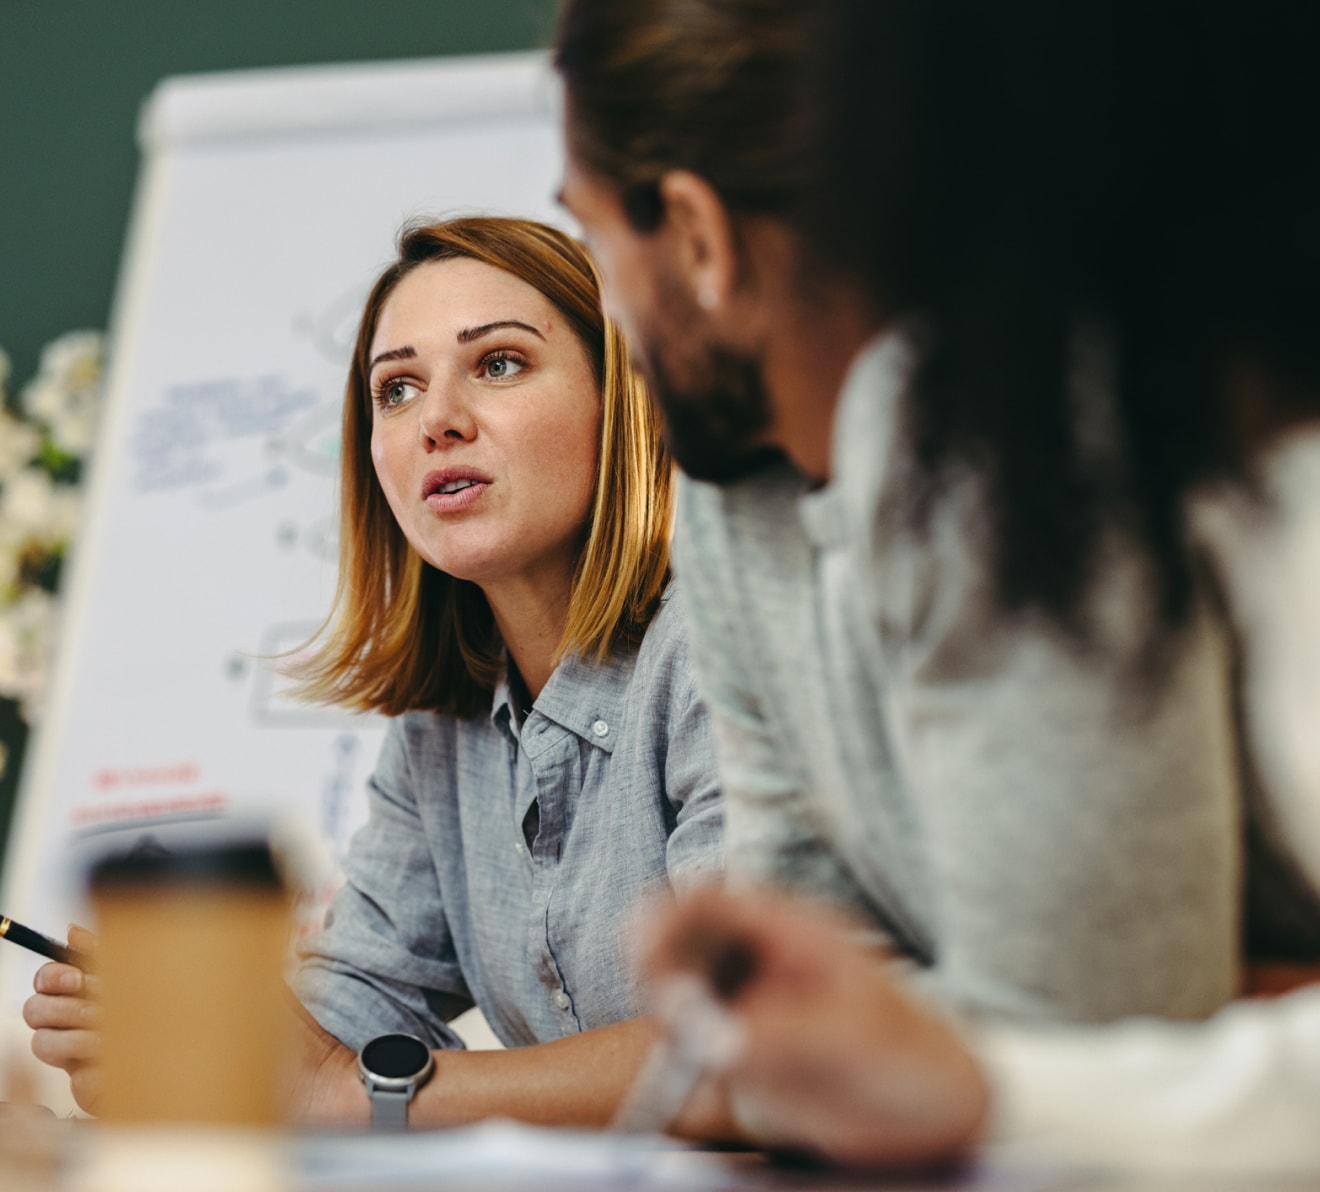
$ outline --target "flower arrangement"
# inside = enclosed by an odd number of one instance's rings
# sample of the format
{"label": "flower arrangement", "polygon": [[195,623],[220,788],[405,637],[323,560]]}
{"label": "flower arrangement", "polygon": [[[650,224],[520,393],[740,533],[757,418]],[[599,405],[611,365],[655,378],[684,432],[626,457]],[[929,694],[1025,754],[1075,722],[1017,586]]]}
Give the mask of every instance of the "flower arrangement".
{"label": "flower arrangement", "polygon": [[93,442],[101,402],[105,352],[105,336],[95,331],[72,331],[44,347],[36,376],[16,394],[9,386],[10,360],[0,349],[0,697],[17,701],[23,720],[33,724],[40,715],[55,630],[56,599],[62,562],[79,523],[83,467]]}

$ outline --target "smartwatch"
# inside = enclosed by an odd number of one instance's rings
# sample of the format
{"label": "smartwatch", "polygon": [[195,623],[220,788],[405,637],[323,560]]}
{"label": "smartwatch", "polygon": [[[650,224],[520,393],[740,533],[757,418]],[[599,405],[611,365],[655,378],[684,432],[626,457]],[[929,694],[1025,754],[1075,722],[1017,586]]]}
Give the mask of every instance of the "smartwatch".
{"label": "smartwatch", "polygon": [[395,1033],[376,1037],[364,1045],[358,1055],[359,1074],[365,1086],[372,1105],[372,1126],[376,1131],[406,1131],[408,1120],[408,1106],[417,1091],[433,1075],[434,1057],[426,1043],[411,1034]]}

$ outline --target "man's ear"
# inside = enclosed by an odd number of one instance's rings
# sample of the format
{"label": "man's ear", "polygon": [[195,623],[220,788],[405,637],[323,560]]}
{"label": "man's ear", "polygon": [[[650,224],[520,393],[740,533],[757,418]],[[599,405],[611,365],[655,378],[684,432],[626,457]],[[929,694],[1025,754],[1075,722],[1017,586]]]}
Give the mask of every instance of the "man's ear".
{"label": "man's ear", "polygon": [[659,191],[665,210],[665,233],[670,238],[676,275],[686,283],[692,297],[703,310],[714,311],[726,305],[732,294],[738,273],[738,248],[732,220],[726,207],[713,187],[699,175],[685,170],[669,170],[659,180]]}

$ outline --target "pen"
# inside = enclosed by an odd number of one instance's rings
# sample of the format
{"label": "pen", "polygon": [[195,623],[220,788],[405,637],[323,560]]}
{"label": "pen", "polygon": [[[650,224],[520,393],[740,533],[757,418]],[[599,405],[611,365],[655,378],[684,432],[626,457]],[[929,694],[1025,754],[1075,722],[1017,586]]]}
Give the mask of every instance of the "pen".
{"label": "pen", "polygon": [[702,976],[686,975],[669,979],[656,991],[655,1009],[668,1030],[651,1048],[611,1122],[612,1131],[635,1134],[656,1134],[668,1131],[705,1075],[722,1069],[736,1054],[742,1045],[742,1033],[737,1019],[726,1008],[726,1004],[752,979],[758,966],[754,951],[742,940],[701,940],[699,966]]}
{"label": "pen", "polygon": [[83,953],[22,925],[5,916],[0,916],[0,939],[7,939],[44,957],[85,970],[88,968],[88,956]]}

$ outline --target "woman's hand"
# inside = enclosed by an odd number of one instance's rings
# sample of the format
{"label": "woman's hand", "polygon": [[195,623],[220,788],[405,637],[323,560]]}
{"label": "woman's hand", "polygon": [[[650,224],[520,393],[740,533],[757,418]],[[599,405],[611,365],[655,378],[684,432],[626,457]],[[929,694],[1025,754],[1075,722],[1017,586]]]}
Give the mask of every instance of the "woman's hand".
{"label": "woman's hand", "polygon": [[645,976],[657,992],[676,978],[700,978],[723,1002],[743,1036],[727,1053],[723,1069],[701,1100],[722,1097],[750,1140],[764,1146],[799,1149],[850,1167],[912,1167],[961,1158],[975,1144],[987,1115],[988,1091],[978,1065],[952,1026],[900,987],[880,953],[858,941],[858,933],[841,919],[819,908],[772,894],[736,897],[711,888],[664,910],[652,928],[642,962]]}
{"label": "woman's hand", "polygon": [[[38,969],[34,979],[35,993],[23,1004],[24,1021],[34,1030],[31,1047],[36,1059],[68,1072],[74,1101],[86,1112],[94,1113],[102,1092],[103,1076],[100,1068],[102,1009],[99,1001],[98,978],[73,966],[51,961]],[[76,926],[70,926],[68,940],[70,946],[92,957],[97,953],[97,938],[90,930]]]}
{"label": "woman's hand", "polygon": [[[101,1068],[103,1011],[100,1002],[99,977],[73,966],[53,962],[43,965],[34,976],[34,994],[23,1004],[23,1019],[34,1031],[30,1048],[38,1060],[67,1072],[75,1102],[86,1112],[95,1114],[103,1092],[104,1076]],[[323,1031],[290,997],[289,1029],[294,1042],[296,1071],[290,1091],[290,1113],[295,1119],[319,1122],[366,1122],[369,1118],[367,1102],[357,1078],[356,1056]],[[83,927],[70,926],[69,945],[95,959],[98,943],[96,935]]]}

